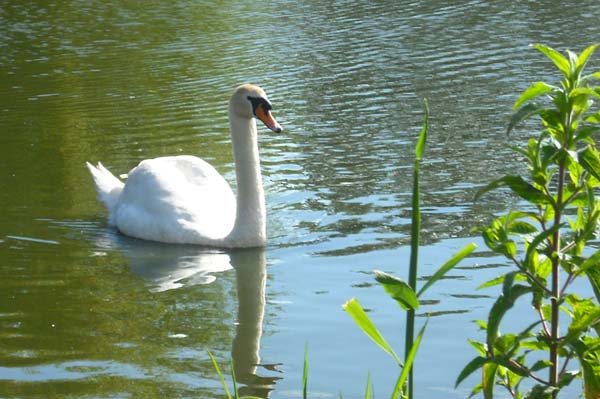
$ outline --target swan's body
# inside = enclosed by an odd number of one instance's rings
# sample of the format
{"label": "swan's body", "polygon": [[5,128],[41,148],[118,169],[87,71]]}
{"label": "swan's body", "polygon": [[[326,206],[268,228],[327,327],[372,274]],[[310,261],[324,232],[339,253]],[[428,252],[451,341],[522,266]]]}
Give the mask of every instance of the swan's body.
{"label": "swan's body", "polygon": [[244,85],[235,90],[229,104],[229,116],[237,182],[237,198],[233,193],[228,183],[211,165],[199,158],[191,156],[175,156],[145,160],[129,172],[126,183],[122,182],[100,164],[96,166],[87,165],[94,179],[99,198],[108,210],[110,223],[118,228],[125,235],[153,241],[223,247],[251,247],[264,246],[266,242],[266,214],[259,158],[255,117],[259,118],[272,130],[280,133],[282,129],[270,114],[270,104],[263,90],[256,86]]}

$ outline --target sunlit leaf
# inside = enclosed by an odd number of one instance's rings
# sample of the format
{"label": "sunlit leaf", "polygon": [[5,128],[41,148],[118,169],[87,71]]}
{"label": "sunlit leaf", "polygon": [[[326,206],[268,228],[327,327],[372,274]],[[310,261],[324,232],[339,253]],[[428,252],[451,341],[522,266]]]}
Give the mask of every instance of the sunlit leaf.
{"label": "sunlit leaf", "polygon": [[567,78],[570,74],[570,65],[568,59],[561,54],[557,51],[547,46],[539,44],[532,45],[547,56]]}
{"label": "sunlit leaf", "polygon": [[482,387],[484,399],[493,399],[493,391],[495,383],[496,374],[498,370],[498,365],[489,362],[483,365],[482,376]]}
{"label": "sunlit leaf", "polygon": [[450,270],[455,266],[463,259],[474,251],[477,247],[477,245],[473,243],[470,243],[463,248],[450,259],[435,272],[428,280],[425,284],[419,291],[416,296],[419,297],[433,284],[440,279]]}
{"label": "sunlit leaf", "polygon": [[520,97],[513,106],[513,110],[515,110],[525,103],[539,96],[550,92],[556,88],[547,84],[543,82],[536,82],[523,92]]}
{"label": "sunlit leaf", "polygon": [[354,320],[364,333],[370,338],[387,353],[402,367],[402,363],[400,359],[369,318],[356,298],[352,298],[345,303],[342,307]]}
{"label": "sunlit leaf", "polygon": [[422,128],[415,148],[416,160],[420,160],[423,156],[427,137],[428,127],[429,107],[427,99],[424,99],[424,119]]}
{"label": "sunlit leaf", "polygon": [[531,184],[525,181],[521,176],[509,175],[494,181],[478,191],[474,200],[478,200],[483,194],[501,187],[509,187],[511,190],[524,199],[532,203],[541,205],[548,204],[553,204],[553,199],[540,190],[536,188]]}
{"label": "sunlit leaf", "polygon": [[[600,112],[597,112],[597,113],[587,116],[584,120],[585,122],[590,123],[600,123]],[[578,138],[580,137],[579,135]]]}
{"label": "sunlit leaf", "polygon": [[371,376],[370,371],[367,376],[367,380],[365,394],[365,399],[372,399],[372,397],[371,393],[372,387]]}
{"label": "sunlit leaf", "polygon": [[308,356],[308,346],[309,345],[305,344],[304,356],[303,367],[303,379],[302,377],[303,385],[303,399],[307,399],[308,374],[309,367]]}
{"label": "sunlit leaf", "polygon": [[600,180],[600,157],[596,149],[588,144],[583,150],[579,151],[579,161],[586,171],[596,178],[596,179]]}
{"label": "sunlit leaf", "polygon": [[598,44],[593,44],[584,49],[579,56],[576,65],[576,72],[579,74],[584,69],[587,62],[589,58],[594,52],[598,46]]}
{"label": "sunlit leaf", "polygon": [[215,358],[212,353],[208,350],[208,354],[212,362],[214,368],[218,376],[228,399],[232,399],[232,397],[225,381],[219,367]]}
{"label": "sunlit leaf", "polygon": [[532,117],[532,116],[539,115],[543,112],[544,108],[536,103],[530,103],[525,105],[520,108],[512,115],[507,128],[507,134],[509,134],[519,123]]}
{"label": "sunlit leaf", "polygon": [[500,323],[505,314],[514,304],[517,299],[521,296],[532,291],[531,287],[523,285],[513,285],[508,291],[508,295],[500,295],[492,307],[488,317],[488,326],[486,334],[487,336],[486,342],[489,350],[494,347],[495,340],[497,339]]}
{"label": "sunlit leaf", "polygon": [[405,282],[399,278],[381,271],[375,270],[375,278],[384,288],[387,293],[400,304],[401,307],[405,310],[411,309],[416,310],[419,308],[419,302],[415,293],[411,287]]}
{"label": "sunlit leaf", "polygon": [[594,307],[587,310],[581,317],[575,318],[569,326],[567,335],[564,337],[563,342],[567,344],[576,339],[578,339],[581,334],[591,327],[596,324],[600,321],[600,307]]}
{"label": "sunlit leaf", "polygon": [[488,359],[480,356],[477,356],[468,363],[459,374],[455,383],[455,388],[465,379],[474,372],[480,368],[482,368],[484,364],[488,363]]}

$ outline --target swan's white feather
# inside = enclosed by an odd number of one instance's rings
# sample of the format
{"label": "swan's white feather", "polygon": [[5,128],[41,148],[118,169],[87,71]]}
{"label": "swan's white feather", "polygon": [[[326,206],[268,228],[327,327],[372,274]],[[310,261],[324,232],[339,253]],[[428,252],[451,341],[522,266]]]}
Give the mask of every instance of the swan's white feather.
{"label": "swan's white feather", "polygon": [[109,224],[115,225],[114,216],[114,212],[116,208],[122,191],[125,184],[117,178],[100,163],[95,166],[86,161],[86,166],[92,175],[94,180],[98,198],[104,205],[107,209],[109,213]]}
{"label": "swan's white feather", "polygon": [[214,245],[232,231],[236,213],[236,204],[235,197],[228,183],[211,165],[199,158],[191,156],[175,156],[145,160],[129,172],[127,182],[120,197],[113,220],[122,233],[139,238],[163,242]]}

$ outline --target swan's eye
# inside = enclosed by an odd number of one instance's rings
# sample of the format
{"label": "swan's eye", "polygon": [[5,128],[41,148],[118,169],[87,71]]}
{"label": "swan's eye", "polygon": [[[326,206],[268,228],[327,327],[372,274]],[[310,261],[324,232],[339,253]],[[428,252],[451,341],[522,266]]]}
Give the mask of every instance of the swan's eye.
{"label": "swan's eye", "polygon": [[272,107],[271,103],[266,99],[262,97],[254,97],[248,96],[247,99],[251,102],[253,110],[254,115],[256,116],[257,109],[261,106],[265,112],[271,111]]}

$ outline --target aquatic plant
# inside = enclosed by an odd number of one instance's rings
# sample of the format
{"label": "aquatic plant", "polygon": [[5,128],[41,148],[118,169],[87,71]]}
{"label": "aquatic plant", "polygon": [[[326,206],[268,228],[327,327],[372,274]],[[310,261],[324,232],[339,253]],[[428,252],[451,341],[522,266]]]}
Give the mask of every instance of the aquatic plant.
{"label": "aquatic plant", "polygon": [[[514,268],[500,277],[486,283],[482,287],[502,285],[502,291],[490,310],[487,321],[477,322],[485,332],[485,342],[470,341],[479,354],[465,366],[456,381],[457,385],[475,371],[481,370],[482,379],[471,394],[482,392],[485,399],[493,398],[495,387],[502,386],[515,398],[556,398],[561,390],[577,379],[582,379],[585,398],[600,398],[600,252],[588,243],[598,237],[598,222],[600,218],[600,201],[596,195],[600,182],[600,156],[592,136],[600,131],[600,112],[591,110],[594,98],[600,98],[600,86],[593,85],[600,79],[600,72],[584,75],[584,68],[597,45],[590,46],[578,55],[570,51],[564,55],[549,47],[538,44],[533,46],[550,59],[563,76],[559,86],[536,82],[523,92],[514,105],[515,112],[508,126],[508,133],[521,122],[534,117],[541,118],[542,129],[537,138],[530,138],[525,148],[513,148],[525,158],[530,176],[509,175],[494,181],[480,191],[477,197],[504,186],[526,201],[521,210],[512,210],[492,221],[490,225],[481,229],[484,241],[492,251],[507,258]],[[516,301],[526,296],[530,297],[532,313],[523,330],[512,333],[501,332],[501,322]],[[577,280],[586,280],[595,296],[583,299],[572,285]]]}
{"label": "aquatic plant", "polygon": [[[347,301],[343,306],[344,310],[351,316],[364,333],[368,336],[382,349],[391,356],[400,369],[400,373],[393,390],[391,398],[394,399],[400,397],[410,399],[414,398],[413,363],[426,328],[427,322],[421,327],[415,339],[415,311],[420,307],[419,299],[430,287],[476,248],[476,244],[469,244],[462,249],[435,272],[417,292],[418,255],[420,236],[421,215],[420,210],[420,191],[419,176],[420,162],[424,154],[428,130],[428,104],[425,100],[424,105],[425,109],[423,125],[415,149],[415,158],[413,178],[411,236],[411,246],[408,283],[398,277],[381,271],[375,271],[375,279],[382,285],[384,289],[406,312],[405,346],[403,362],[370,319],[357,299],[353,298]],[[370,391],[370,376],[368,377],[366,398]]]}

